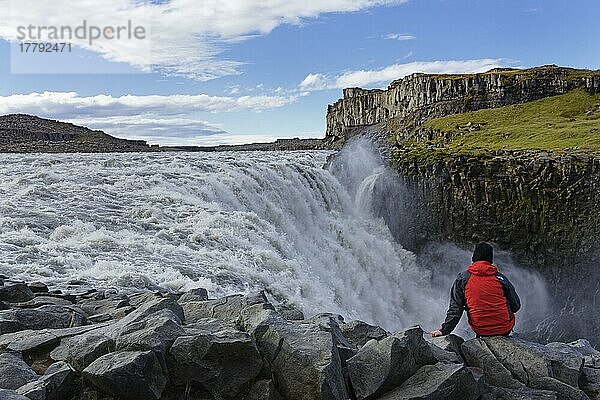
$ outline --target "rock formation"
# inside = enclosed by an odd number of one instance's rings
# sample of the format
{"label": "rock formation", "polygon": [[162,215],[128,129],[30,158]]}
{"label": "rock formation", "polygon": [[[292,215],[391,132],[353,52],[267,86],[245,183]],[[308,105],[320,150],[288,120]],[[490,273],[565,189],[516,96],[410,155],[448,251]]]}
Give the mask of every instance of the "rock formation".
{"label": "rock formation", "polygon": [[149,151],[153,148],[144,141],[139,141],[120,139],[109,135],[101,131],[93,130],[67,123],[21,114],[0,115],[0,152],[24,153],[29,152],[50,152],[54,153],[71,152],[132,152]]}
{"label": "rock formation", "polygon": [[[431,399],[466,400],[487,399],[600,399],[600,353],[585,340],[543,345],[514,338],[494,337],[464,341],[455,335],[425,340],[423,331],[417,326],[393,333],[359,321],[345,322],[341,315],[320,314],[308,319],[286,318],[261,294],[209,299],[205,290],[197,289],[183,293],[93,289],[78,282],[61,290],[47,290],[43,284],[15,282],[5,277],[1,282],[0,300],[4,308],[0,317],[0,399],[15,400],[136,400],[183,399],[312,400],[383,399],[388,400]],[[36,312],[34,318],[19,319],[22,311]],[[58,321],[55,316],[58,309],[71,318]]]}
{"label": "rock formation", "polygon": [[331,142],[344,141],[357,132],[356,128],[382,123],[394,118],[405,118],[412,121],[419,122],[427,118],[438,117],[485,108],[493,108],[540,99],[546,97],[565,93],[576,88],[584,88],[590,92],[596,93],[600,91],[600,71],[590,71],[552,66],[545,66],[526,70],[494,69],[485,73],[466,75],[434,75],[417,73],[392,82],[386,90],[368,90],[357,88],[348,88],[343,90],[343,98],[328,106],[326,138]]}

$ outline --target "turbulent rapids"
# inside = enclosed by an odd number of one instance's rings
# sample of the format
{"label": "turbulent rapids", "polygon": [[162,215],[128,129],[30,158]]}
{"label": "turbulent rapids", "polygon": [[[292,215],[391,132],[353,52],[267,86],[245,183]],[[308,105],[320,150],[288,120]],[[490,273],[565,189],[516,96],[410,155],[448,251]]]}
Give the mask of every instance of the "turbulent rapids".
{"label": "turbulent rapids", "polygon": [[[344,150],[331,169],[322,168],[331,152],[182,153],[67,155],[3,155],[0,170],[0,273],[19,279],[55,284],[78,280],[97,286],[162,287],[178,291],[203,286],[214,296],[264,290],[276,301],[294,304],[308,314],[327,311],[379,324],[391,330],[418,324],[430,329],[438,326],[446,310],[449,286],[458,268],[463,268],[469,254],[451,246],[443,251],[444,257],[452,257],[456,265],[444,269],[430,260],[423,262],[395,242],[386,225],[371,212],[374,183],[384,171],[382,163],[367,147]],[[543,284],[537,275],[509,266],[508,273],[519,274],[517,286],[538,288],[523,298],[542,313],[545,298]]]}

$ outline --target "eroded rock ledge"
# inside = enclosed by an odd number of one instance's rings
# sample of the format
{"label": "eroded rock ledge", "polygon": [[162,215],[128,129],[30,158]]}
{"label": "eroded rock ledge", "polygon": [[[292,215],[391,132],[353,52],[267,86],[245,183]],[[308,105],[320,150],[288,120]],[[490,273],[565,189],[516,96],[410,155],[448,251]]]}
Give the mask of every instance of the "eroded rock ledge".
{"label": "eroded rock ledge", "polygon": [[326,138],[331,142],[343,142],[353,135],[357,127],[363,127],[386,122],[393,118],[401,118],[416,124],[428,118],[442,117],[448,115],[487,108],[495,108],[511,104],[527,102],[547,97],[566,93],[577,88],[582,88],[591,93],[600,92],[600,71],[580,70],[550,65],[525,70],[507,69],[494,69],[485,73],[462,75],[438,75],[417,73],[392,82],[386,90],[353,88],[344,89],[343,98],[328,106]]}
{"label": "eroded rock ledge", "polygon": [[585,340],[544,345],[512,338],[496,337],[464,341],[453,335],[426,341],[422,329],[415,327],[392,333],[360,321],[345,322],[340,315],[322,314],[306,319],[298,309],[272,305],[262,293],[211,299],[203,288],[181,294],[143,291],[85,289],[74,285],[63,290],[49,290],[44,284],[15,282],[3,277],[0,297],[0,400],[91,400],[226,399],[271,400],[356,399],[360,400],[451,399],[459,400],[494,399],[600,399],[600,353]]}

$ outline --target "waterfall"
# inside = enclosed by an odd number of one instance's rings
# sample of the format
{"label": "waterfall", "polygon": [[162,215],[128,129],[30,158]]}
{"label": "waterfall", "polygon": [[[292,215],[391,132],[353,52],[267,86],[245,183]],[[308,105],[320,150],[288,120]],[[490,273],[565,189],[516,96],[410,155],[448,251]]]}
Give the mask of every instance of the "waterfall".
{"label": "waterfall", "polygon": [[83,280],[94,286],[131,286],[160,287],[180,291],[203,286],[215,297],[235,293],[265,290],[274,301],[296,304],[308,315],[320,312],[340,313],[347,319],[361,319],[394,330],[416,324],[432,329],[438,327],[444,316],[451,277],[438,283],[433,265],[420,263],[416,255],[398,245],[383,221],[372,216],[373,188],[385,168],[381,160],[369,146],[360,143],[341,152],[329,168],[322,168],[331,152],[295,152],[181,153],[66,155],[0,155],[0,273],[15,278],[65,284],[72,280]]}

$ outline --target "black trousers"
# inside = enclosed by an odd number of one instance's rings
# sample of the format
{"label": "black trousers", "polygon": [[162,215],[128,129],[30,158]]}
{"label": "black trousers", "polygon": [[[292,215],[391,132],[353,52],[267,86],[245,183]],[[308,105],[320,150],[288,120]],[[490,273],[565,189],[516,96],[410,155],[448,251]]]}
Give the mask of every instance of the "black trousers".
{"label": "black trousers", "polygon": [[512,329],[507,332],[503,334],[495,335],[482,335],[476,334],[476,338],[488,337],[497,336],[503,336],[507,337],[511,335]]}

